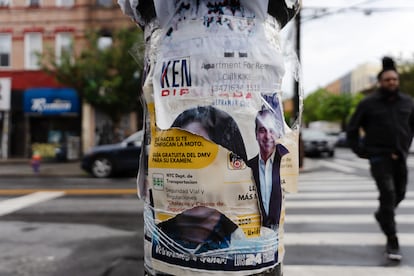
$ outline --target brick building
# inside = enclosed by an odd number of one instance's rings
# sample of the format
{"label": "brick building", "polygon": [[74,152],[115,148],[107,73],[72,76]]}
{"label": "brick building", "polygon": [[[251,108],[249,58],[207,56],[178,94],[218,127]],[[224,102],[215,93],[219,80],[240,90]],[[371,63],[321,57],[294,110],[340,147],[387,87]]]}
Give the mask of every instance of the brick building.
{"label": "brick building", "polygon": [[[0,110],[1,118],[0,122],[1,144],[8,147],[6,156],[13,157],[30,157],[33,143],[66,143],[66,137],[76,137],[71,142],[83,141],[77,145],[79,153],[94,145],[95,133],[101,115],[97,115],[94,109],[80,100],[76,91],[58,84],[52,77],[39,70],[37,53],[43,53],[49,49],[53,49],[58,60],[63,51],[76,54],[85,46],[85,39],[86,31],[92,29],[98,30],[102,34],[101,43],[109,43],[112,30],[117,28],[134,26],[132,22],[122,13],[115,0],[0,0],[0,80],[11,83],[10,96],[11,101],[10,110]],[[131,124],[136,125],[131,115]]]}

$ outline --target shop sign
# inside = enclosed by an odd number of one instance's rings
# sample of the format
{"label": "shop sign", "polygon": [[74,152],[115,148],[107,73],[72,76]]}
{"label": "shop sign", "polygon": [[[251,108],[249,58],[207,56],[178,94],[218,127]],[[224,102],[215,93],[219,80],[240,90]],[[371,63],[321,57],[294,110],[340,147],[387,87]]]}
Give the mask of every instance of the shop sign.
{"label": "shop sign", "polygon": [[0,78],[0,111],[6,111],[10,110],[10,104],[11,86],[11,79],[9,78]]}
{"label": "shop sign", "polygon": [[79,98],[75,90],[66,88],[62,89],[62,88],[57,89],[53,88],[39,88],[35,89],[29,89],[25,91],[24,98],[24,113],[33,113],[47,115],[72,114],[79,114]]}

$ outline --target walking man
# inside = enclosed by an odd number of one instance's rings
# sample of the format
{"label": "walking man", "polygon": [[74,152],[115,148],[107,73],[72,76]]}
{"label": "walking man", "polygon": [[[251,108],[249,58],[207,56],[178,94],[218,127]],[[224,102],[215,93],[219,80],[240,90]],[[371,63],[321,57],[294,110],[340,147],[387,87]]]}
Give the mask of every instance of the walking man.
{"label": "walking man", "polygon": [[412,141],[414,128],[414,104],[412,98],[401,92],[399,86],[399,75],[391,58],[383,57],[383,68],[377,76],[379,86],[376,92],[368,96],[360,102],[348,125],[347,134],[348,142],[351,148],[359,157],[369,159],[371,170],[371,174],[375,180],[379,193],[379,208],[375,213],[375,217],[381,229],[387,238],[386,253],[389,259],[399,260],[403,257],[400,252],[395,219],[395,210],[405,196],[407,183],[407,168],[406,161],[410,145]]}

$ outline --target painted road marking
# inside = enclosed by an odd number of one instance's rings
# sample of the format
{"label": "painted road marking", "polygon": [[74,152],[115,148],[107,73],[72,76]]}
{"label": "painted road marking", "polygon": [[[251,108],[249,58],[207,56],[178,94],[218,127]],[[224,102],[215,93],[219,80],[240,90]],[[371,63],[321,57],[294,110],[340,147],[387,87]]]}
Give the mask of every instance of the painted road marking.
{"label": "painted road marking", "polygon": [[[290,201],[286,200],[286,209],[301,208],[307,208],[305,209],[314,208],[339,208],[337,209],[344,208],[367,208],[378,207],[378,200],[332,200],[310,201]],[[414,207],[414,200],[404,200],[399,206],[399,208],[410,207]]]}
{"label": "painted road marking", "polygon": [[[385,238],[383,234],[378,232],[376,233],[365,233],[357,232],[353,233],[347,232],[343,233],[337,232],[323,232],[291,233],[293,232],[286,233],[285,231],[284,240],[285,245],[305,245],[322,246],[320,245],[329,246],[343,246],[348,245],[359,246],[363,245],[372,246],[383,246]],[[398,235],[400,242],[406,246],[414,246],[414,234],[403,233],[399,233]]]}
{"label": "painted road marking", "polygon": [[284,274],[291,276],[333,276],[331,275],[340,276],[369,276],[376,275],[399,276],[410,276],[414,275],[414,268],[405,266],[392,267],[374,266],[376,267],[368,266],[347,266],[317,265],[284,265],[283,268]]}
{"label": "painted road marking", "polygon": [[[350,215],[346,214],[336,215],[338,214],[332,215],[318,215],[314,214],[310,215],[302,215],[290,214],[285,217],[286,224],[296,224],[300,223],[319,224],[344,224],[348,225],[353,224],[360,224],[369,225],[377,223],[372,214],[362,215]],[[414,215],[409,215],[400,214],[396,215],[397,224],[414,224]]]}
{"label": "painted road marking", "polygon": [[[378,196],[378,192],[373,190],[371,191],[360,191],[356,192],[344,191],[341,192],[334,189],[329,189],[333,191],[319,192],[312,192],[306,193],[286,194],[287,200],[302,200],[317,199],[315,200],[324,199],[359,199],[363,198],[368,199],[376,199]],[[414,192],[409,195],[414,197]],[[408,192],[407,195],[408,198]]]}
{"label": "painted road marking", "polygon": [[346,191],[350,192],[352,190],[353,192],[364,191],[373,191],[371,192],[377,191],[377,189],[374,183],[369,184],[371,185],[357,184],[345,184],[337,185],[333,184],[329,185],[313,185],[309,184],[299,185],[298,188],[299,193],[302,192],[315,192],[317,191],[322,192],[335,191],[339,192],[339,191],[343,192]]}
{"label": "painted road marking", "polygon": [[37,192],[62,192],[67,195],[120,195],[133,194],[137,194],[137,189],[55,189],[51,190],[33,189],[4,189],[0,191],[0,196],[12,196],[29,194]]}
{"label": "painted road marking", "polygon": [[[344,169],[339,166],[335,166],[337,173],[319,171],[301,174],[299,178],[298,194],[286,194],[286,210],[285,223],[286,229],[283,237],[285,245],[299,248],[302,254],[317,255],[331,254],[331,249],[324,251],[326,247],[341,248],[346,246],[355,247],[357,252],[360,246],[372,246],[373,257],[377,252],[378,248],[384,247],[385,237],[378,228],[373,213],[378,207],[378,192],[374,180],[366,176],[359,176],[349,173],[353,170]],[[291,276],[370,276],[374,275],[403,276],[414,275],[414,267],[403,266],[404,262],[398,267],[376,267],[363,265],[357,266],[349,261],[348,265],[339,266],[333,265],[284,265],[284,274]],[[403,214],[397,214],[396,219],[398,225],[404,225],[407,230],[414,226],[414,216],[410,207],[414,206],[414,192],[408,191],[406,197],[399,207],[404,209]],[[406,230],[399,234],[400,243],[408,247],[414,247],[414,232]],[[360,227],[373,230],[369,232],[359,231]],[[356,208],[349,214],[345,214],[349,208]],[[313,263],[327,263],[323,260],[318,261],[314,260]],[[327,164],[323,162],[318,165],[322,167]],[[293,211],[289,214],[289,208]],[[329,214],[325,213],[329,210]]]}
{"label": "painted road marking", "polygon": [[364,162],[353,161],[349,160],[341,159],[335,159],[334,162],[344,165],[345,165],[361,169],[369,170],[370,168],[370,166],[368,160],[364,160]]}
{"label": "painted road marking", "polygon": [[[287,200],[291,200],[316,199],[316,200],[321,199],[362,199],[360,198],[368,199],[372,199],[376,200],[378,197],[378,191],[373,189],[371,191],[367,191],[367,189],[352,191],[348,190],[340,191],[340,189],[335,189],[335,187],[329,187],[329,191],[326,191],[326,189],[317,189],[313,190],[308,188],[308,193],[286,194]],[[410,191],[405,194],[405,199],[414,199],[414,192]],[[322,190],[327,192],[319,192]]]}
{"label": "painted road marking", "polygon": [[330,162],[321,160],[317,162],[319,163],[318,164],[323,166],[326,167],[343,172],[348,173],[354,173],[356,170],[353,168],[339,164],[337,164],[333,162]]}
{"label": "painted road marking", "polygon": [[330,172],[323,171],[320,171],[316,172],[312,172],[299,174],[299,179],[306,180],[319,180],[323,182],[325,182],[335,180],[343,181],[350,180],[369,180],[373,179],[371,177],[363,176],[359,176],[351,174],[339,172],[335,172],[329,171]]}
{"label": "painted road marking", "polygon": [[6,200],[0,202],[0,216],[6,215],[8,214],[27,207],[36,204],[43,202],[63,196],[66,193],[59,191],[45,191],[41,192],[37,192],[19,197]]}

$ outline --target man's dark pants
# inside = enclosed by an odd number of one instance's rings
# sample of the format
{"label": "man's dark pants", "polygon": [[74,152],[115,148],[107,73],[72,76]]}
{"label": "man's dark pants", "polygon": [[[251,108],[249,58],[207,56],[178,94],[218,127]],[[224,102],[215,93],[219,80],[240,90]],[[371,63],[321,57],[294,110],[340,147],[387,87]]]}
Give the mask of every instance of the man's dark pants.
{"label": "man's dark pants", "polygon": [[395,209],[405,196],[407,183],[407,171],[406,160],[400,156],[397,160],[390,157],[378,156],[370,158],[371,173],[376,182],[377,187],[379,191],[379,208],[376,213],[376,217],[384,234],[388,236],[394,235],[397,233],[395,219]]}

